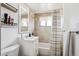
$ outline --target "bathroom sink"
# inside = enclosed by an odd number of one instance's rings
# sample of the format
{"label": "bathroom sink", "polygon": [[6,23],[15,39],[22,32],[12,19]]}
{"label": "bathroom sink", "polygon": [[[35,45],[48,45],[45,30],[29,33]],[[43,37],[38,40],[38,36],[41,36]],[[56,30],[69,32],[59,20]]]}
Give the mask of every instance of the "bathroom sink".
{"label": "bathroom sink", "polygon": [[35,36],[30,36],[32,37],[24,37],[23,40],[20,41],[21,49],[22,50],[21,55],[26,56],[37,56],[38,52],[38,42],[39,38]]}
{"label": "bathroom sink", "polygon": [[32,36],[32,38],[36,39],[40,38],[37,36]]}
{"label": "bathroom sink", "polygon": [[25,40],[34,41],[36,39],[29,37],[27,38],[25,38]]}
{"label": "bathroom sink", "polygon": [[33,41],[39,38],[35,36],[31,36],[33,37],[28,37],[23,40],[26,40]]}

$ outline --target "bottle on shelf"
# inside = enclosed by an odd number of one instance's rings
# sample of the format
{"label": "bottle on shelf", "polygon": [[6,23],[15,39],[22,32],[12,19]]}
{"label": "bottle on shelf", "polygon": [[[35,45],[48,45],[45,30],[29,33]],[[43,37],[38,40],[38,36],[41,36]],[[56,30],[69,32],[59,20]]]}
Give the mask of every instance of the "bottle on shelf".
{"label": "bottle on shelf", "polygon": [[11,19],[10,15],[8,19],[8,24],[10,24]]}
{"label": "bottle on shelf", "polygon": [[4,24],[7,24],[8,14],[9,13],[4,13]]}
{"label": "bottle on shelf", "polygon": [[13,25],[13,23],[14,19],[12,17],[11,21],[11,25]]}

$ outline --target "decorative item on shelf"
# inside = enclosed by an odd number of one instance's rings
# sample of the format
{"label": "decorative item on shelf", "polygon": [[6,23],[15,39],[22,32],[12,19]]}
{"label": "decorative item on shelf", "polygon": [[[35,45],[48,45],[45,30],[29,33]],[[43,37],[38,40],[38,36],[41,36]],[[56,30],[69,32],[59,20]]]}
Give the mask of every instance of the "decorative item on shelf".
{"label": "decorative item on shelf", "polygon": [[4,24],[7,24],[8,14],[9,13],[4,13]]}
{"label": "decorative item on shelf", "polygon": [[8,24],[10,24],[11,17],[9,16],[8,20]]}
{"label": "decorative item on shelf", "polygon": [[17,26],[17,23],[14,23],[14,19],[10,16],[8,18],[8,13],[4,13],[4,18],[1,18],[1,22],[0,20],[1,24],[0,22],[2,28],[3,26],[5,28]]}
{"label": "decorative item on shelf", "polygon": [[12,19],[10,15],[9,18],[7,13],[4,13],[4,17],[2,21],[1,22],[5,24],[12,25],[13,25],[14,21],[13,23],[14,20],[13,17]]}
{"label": "decorative item on shelf", "polygon": [[11,21],[11,25],[13,25],[13,23],[14,19],[12,17]]}

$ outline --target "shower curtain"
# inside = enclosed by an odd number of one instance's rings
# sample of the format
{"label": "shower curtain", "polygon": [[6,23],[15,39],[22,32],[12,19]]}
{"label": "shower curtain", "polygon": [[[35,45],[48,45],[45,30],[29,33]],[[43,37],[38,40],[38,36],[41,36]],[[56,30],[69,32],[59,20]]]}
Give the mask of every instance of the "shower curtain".
{"label": "shower curtain", "polygon": [[53,14],[53,20],[51,32],[51,36],[50,43],[51,43],[50,54],[52,56],[62,56],[63,52],[63,38],[62,25],[61,23],[63,23],[60,21],[64,19],[61,19],[61,15],[62,17],[61,12],[63,10],[59,9],[57,10],[55,10]]}

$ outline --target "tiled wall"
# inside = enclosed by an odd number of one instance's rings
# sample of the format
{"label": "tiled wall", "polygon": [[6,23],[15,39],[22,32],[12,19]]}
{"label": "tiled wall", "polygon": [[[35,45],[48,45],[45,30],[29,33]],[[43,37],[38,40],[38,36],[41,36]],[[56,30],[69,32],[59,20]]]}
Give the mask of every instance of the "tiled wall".
{"label": "tiled wall", "polygon": [[51,45],[50,55],[57,56],[61,56],[63,53],[63,45],[62,47],[63,41],[63,34],[61,26],[62,26],[61,23],[61,15],[60,10],[55,10],[54,14],[53,15],[53,20],[52,27],[51,31],[52,29],[51,33],[51,37],[50,41]]}
{"label": "tiled wall", "polygon": [[[39,18],[40,16],[39,15],[35,15],[35,22],[33,23],[35,23],[34,27],[35,25],[34,31],[34,35],[39,36],[39,42],[49,43],[50,39],[49,41],[50,38],[50,34],[51,28],[50,26],[40,26],[39,23]],[[41,13],[41,15],[42,15],[42,14]],[[45,13],[45,15],[46,15],[46,14]]]}

